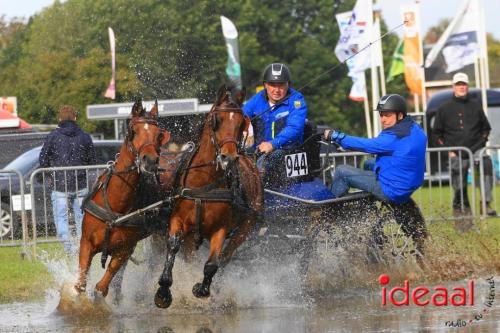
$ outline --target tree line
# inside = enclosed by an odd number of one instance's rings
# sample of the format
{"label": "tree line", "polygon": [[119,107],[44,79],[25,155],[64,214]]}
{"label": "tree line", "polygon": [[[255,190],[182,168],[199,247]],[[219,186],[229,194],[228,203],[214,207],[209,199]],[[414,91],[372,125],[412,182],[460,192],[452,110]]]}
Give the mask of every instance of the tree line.
{"label": "tree line", "polygon": [[[112,123],[89,121],[85,118],[85,107],[89,104],[132,101],[139,96],[146,99],[198,98],[201,103],[211,103],[219,86],[226,80],[225,71],[227,56],[220,24],[220,14],[230,18],[238,28],[243,83],[251,94],[261,82],[261,73],[266,64],[273,62],[285,62],[292,70],[292,86],[298,88],[315,79],[313,83],[302,89],[309,107],[309,119],[362,136],[365,131],[363,104],[350,101],[347,97],[352,84],[344,65],[318,78],[338,63],[333,51],[340,35],[334,14],[352,9],[355,1],[308,0],[281,2],[259,0],[245,1],[216,0],[165,1],[151,0],[68,0],[63,3],[57,1],[24,23],[18,20],[7,22],[4,17],[0,17],[0,93],[5,96],[17,96],[19,115],[32,123],[56,123],[58,106],[72,104],[80,111],[78,122],[88,131],[112,134]],[[107,31],[108,26],[113,28],[116,36],[117,100],[111,101],[102,97],[111,76],[110,55]],[[398,37],[391,33],[383,41],[384,64],[388,68]],[[388,91],[406,94],[403,78],[399,77],[387,86]],[[388,31],[382,21],[382,32]]]}

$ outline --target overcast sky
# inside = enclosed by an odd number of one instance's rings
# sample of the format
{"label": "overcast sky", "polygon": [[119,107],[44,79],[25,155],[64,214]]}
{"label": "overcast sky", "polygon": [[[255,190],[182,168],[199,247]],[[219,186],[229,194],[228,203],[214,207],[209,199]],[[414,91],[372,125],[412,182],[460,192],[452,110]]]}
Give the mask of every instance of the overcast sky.
{"label": "overcast sky", "polygon": [[[424,35],[428,28],[438,23],[443,18],[452,18],[463,0],[421,0],[422,31]],[[0,0],[0,15],[4,15],[9,18],[16,16],[21,17],[28,17],[48,6],[52,4],[55,0]],[[382,10],[382,15],[389,28],[395,27],[401,23],[400,5],[413,2],[410,0],[377,0]],[[486,20],[486,30],[494,35],[498,39],[500,39],[500,20],[497,18],[500,13],[500,0],[478,0],[485,6]]]}

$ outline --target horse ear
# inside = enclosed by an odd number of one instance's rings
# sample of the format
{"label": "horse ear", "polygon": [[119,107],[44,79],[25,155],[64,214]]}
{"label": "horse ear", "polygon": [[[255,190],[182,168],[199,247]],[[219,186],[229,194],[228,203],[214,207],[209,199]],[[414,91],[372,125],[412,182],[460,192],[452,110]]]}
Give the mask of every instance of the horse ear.
{"label": "horse ear", "polygon": [[237,90],[235,94],[235,100],[240,107],[243,103],[245,99],[246,95],[246,89],[244,86],[241,90]]}
{"label": "horse ear", "polygon": [[137,99],[132,108],[132,113],[131,111],[132,117],[138,117],[143,116],[145,111],[142,106],[142,101],[139,97],[139,99]]}
{"label": "horse ear", "polygon": [[155,101],[155,102],[151,110],[150,111],[150,117],[155,118],[159,117],[158,116],[158,102],[156,98]]}
{"label": "horse ear", "polygon": [[216,104],[218,104],[223,101],[224,97],[226,96],[227,88],[225,84],[222,84],[217,93]]}

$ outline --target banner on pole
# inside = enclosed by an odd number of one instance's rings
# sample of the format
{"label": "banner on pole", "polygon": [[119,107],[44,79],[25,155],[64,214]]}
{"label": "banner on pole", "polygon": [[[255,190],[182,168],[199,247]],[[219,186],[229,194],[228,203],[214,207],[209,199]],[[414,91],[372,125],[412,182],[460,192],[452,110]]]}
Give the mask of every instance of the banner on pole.
{"label": "banner on pole", "polygon": [[238,33],[236,28],[232,21],[222,15],[220,18],[221,19],[222,31],[224,36],[227,49],[228,57],[226,72],[230,81],[238,88],[242,89],[241,68],[239,55],[238,40]]}
{"label": "banner on pole", "polygon": [[368,22],[372,22],[371,15],[371,0],[358,0],[355,5],[353,11],[336,14],[336,17],[341,34],[338,42],[335,48],[335,53],[340,62],[347,61],[350,76],[357,72],[362,72],[371,66],[371,50],[369,48],[360,53],[355,54],[370,44],[371,40],[371,31],[372,27],[368,26]]}
{"label": "banner on pole", "polygon": [[116,98],[116,91],[115,70],[115,36],[113,31],[112,28],[108,27],[109,40],[110,44],[111,60],[112,70],[112,74],[111,78],[110,83],[104,95],[104,97],[109,98],[113,100]]}
{"label": "banner on pole", "polygon": [[401,10],[404,21],[403,50],[403,56],[405,68],[404,71],[405,81],[408,88],[412,94],[422,95],[422,72],[421,67],[423,62],[422,55],[422,46],[420,32],[420,20],[418,6],[415,4],[410,4],[408,5],[402,6]]}
{"label": "banner on pole", "polygon": [[446,63],[446,73],[454,72],[470,64],[474,63],[476,59],[480,54],[480,48],[478,40],[479,5],[477,0],[464,0],[464,2],[447,28],[436,44],[429,53],[425,62],[425,67],[430,67],[441,51]]}
{"label": "banner on pole", "polygon": [[404,58],[404,46],[403,41],[404,40],[400,39],[393,53],[392,58],[391,64],[389,69],[387,81],[388,82],[392,81],[396,76],[403,74],[405,69]]}

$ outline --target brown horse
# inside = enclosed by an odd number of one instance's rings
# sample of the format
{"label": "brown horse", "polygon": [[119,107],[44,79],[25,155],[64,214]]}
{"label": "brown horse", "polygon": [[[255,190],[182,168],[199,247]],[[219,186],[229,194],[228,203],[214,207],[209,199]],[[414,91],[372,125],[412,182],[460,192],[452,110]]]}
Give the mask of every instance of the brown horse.
{"label": "brown horse", "polygon": [[[194,284],[193,293],[196,297],[209,297],[212,279],[219,267],[227,263],[233,253],[253,229],[257,219],[263,211],[263,188],[259,173],[250,157],[238,154],[241,147],[243,132],[248,126],[249,120],[244,117],[241,107],[245,95],[244,91],[232,91],[224,86],[219,90],[217,99],[207,117],[203,126],[200,141],[194,148],[186,163],[176,175],[177,183],[174,187],[178,196],[171,215],[167,239],[167,253],[165,266],[159,281],[160,286],[155,295],[155,304],[163,309],[171,305],[172,299],[170,288],[173,282],[172,271],[176,255],[183,241],[185,250],[190,252],[199,246],[204,239],[208,240],[210,245],[209,256],[204,266],[204,277],[202,282]],[[222,252],[225,241],[229,233],[233,233],[227,245]],[[169,173],[161,180],[168,183],[171,179]]]}
{"label": "brown horse", "polygon": [[136,195],[136,188],[141,173],[148,173],[152,174],[157,171],[160,147],[170,139],[170,133],[159,128],[158,123],[158,107],[156,102],[149,113],[146,113],[141,101],[137,101],[132,108],[132,117],[128,127],[128,132],[116,161],[100,176],[93,189],[84,203],[85,212],[83,220],[82,234],[80,244],[79,266],[80,270],[79,279],[75,287],[78,292],[85,292],[87,274],[94,256],[99,252],[103,252],[102,264],[104,269],[108,252],[112,256],[104,275],[95,288],[96,294],[105,297],[108,292],[110,282],[123,263],[129,259],[138,241],[148,236],[150,232],[143,226],[113,226],[113,221],[129,211],[133,205]]}

